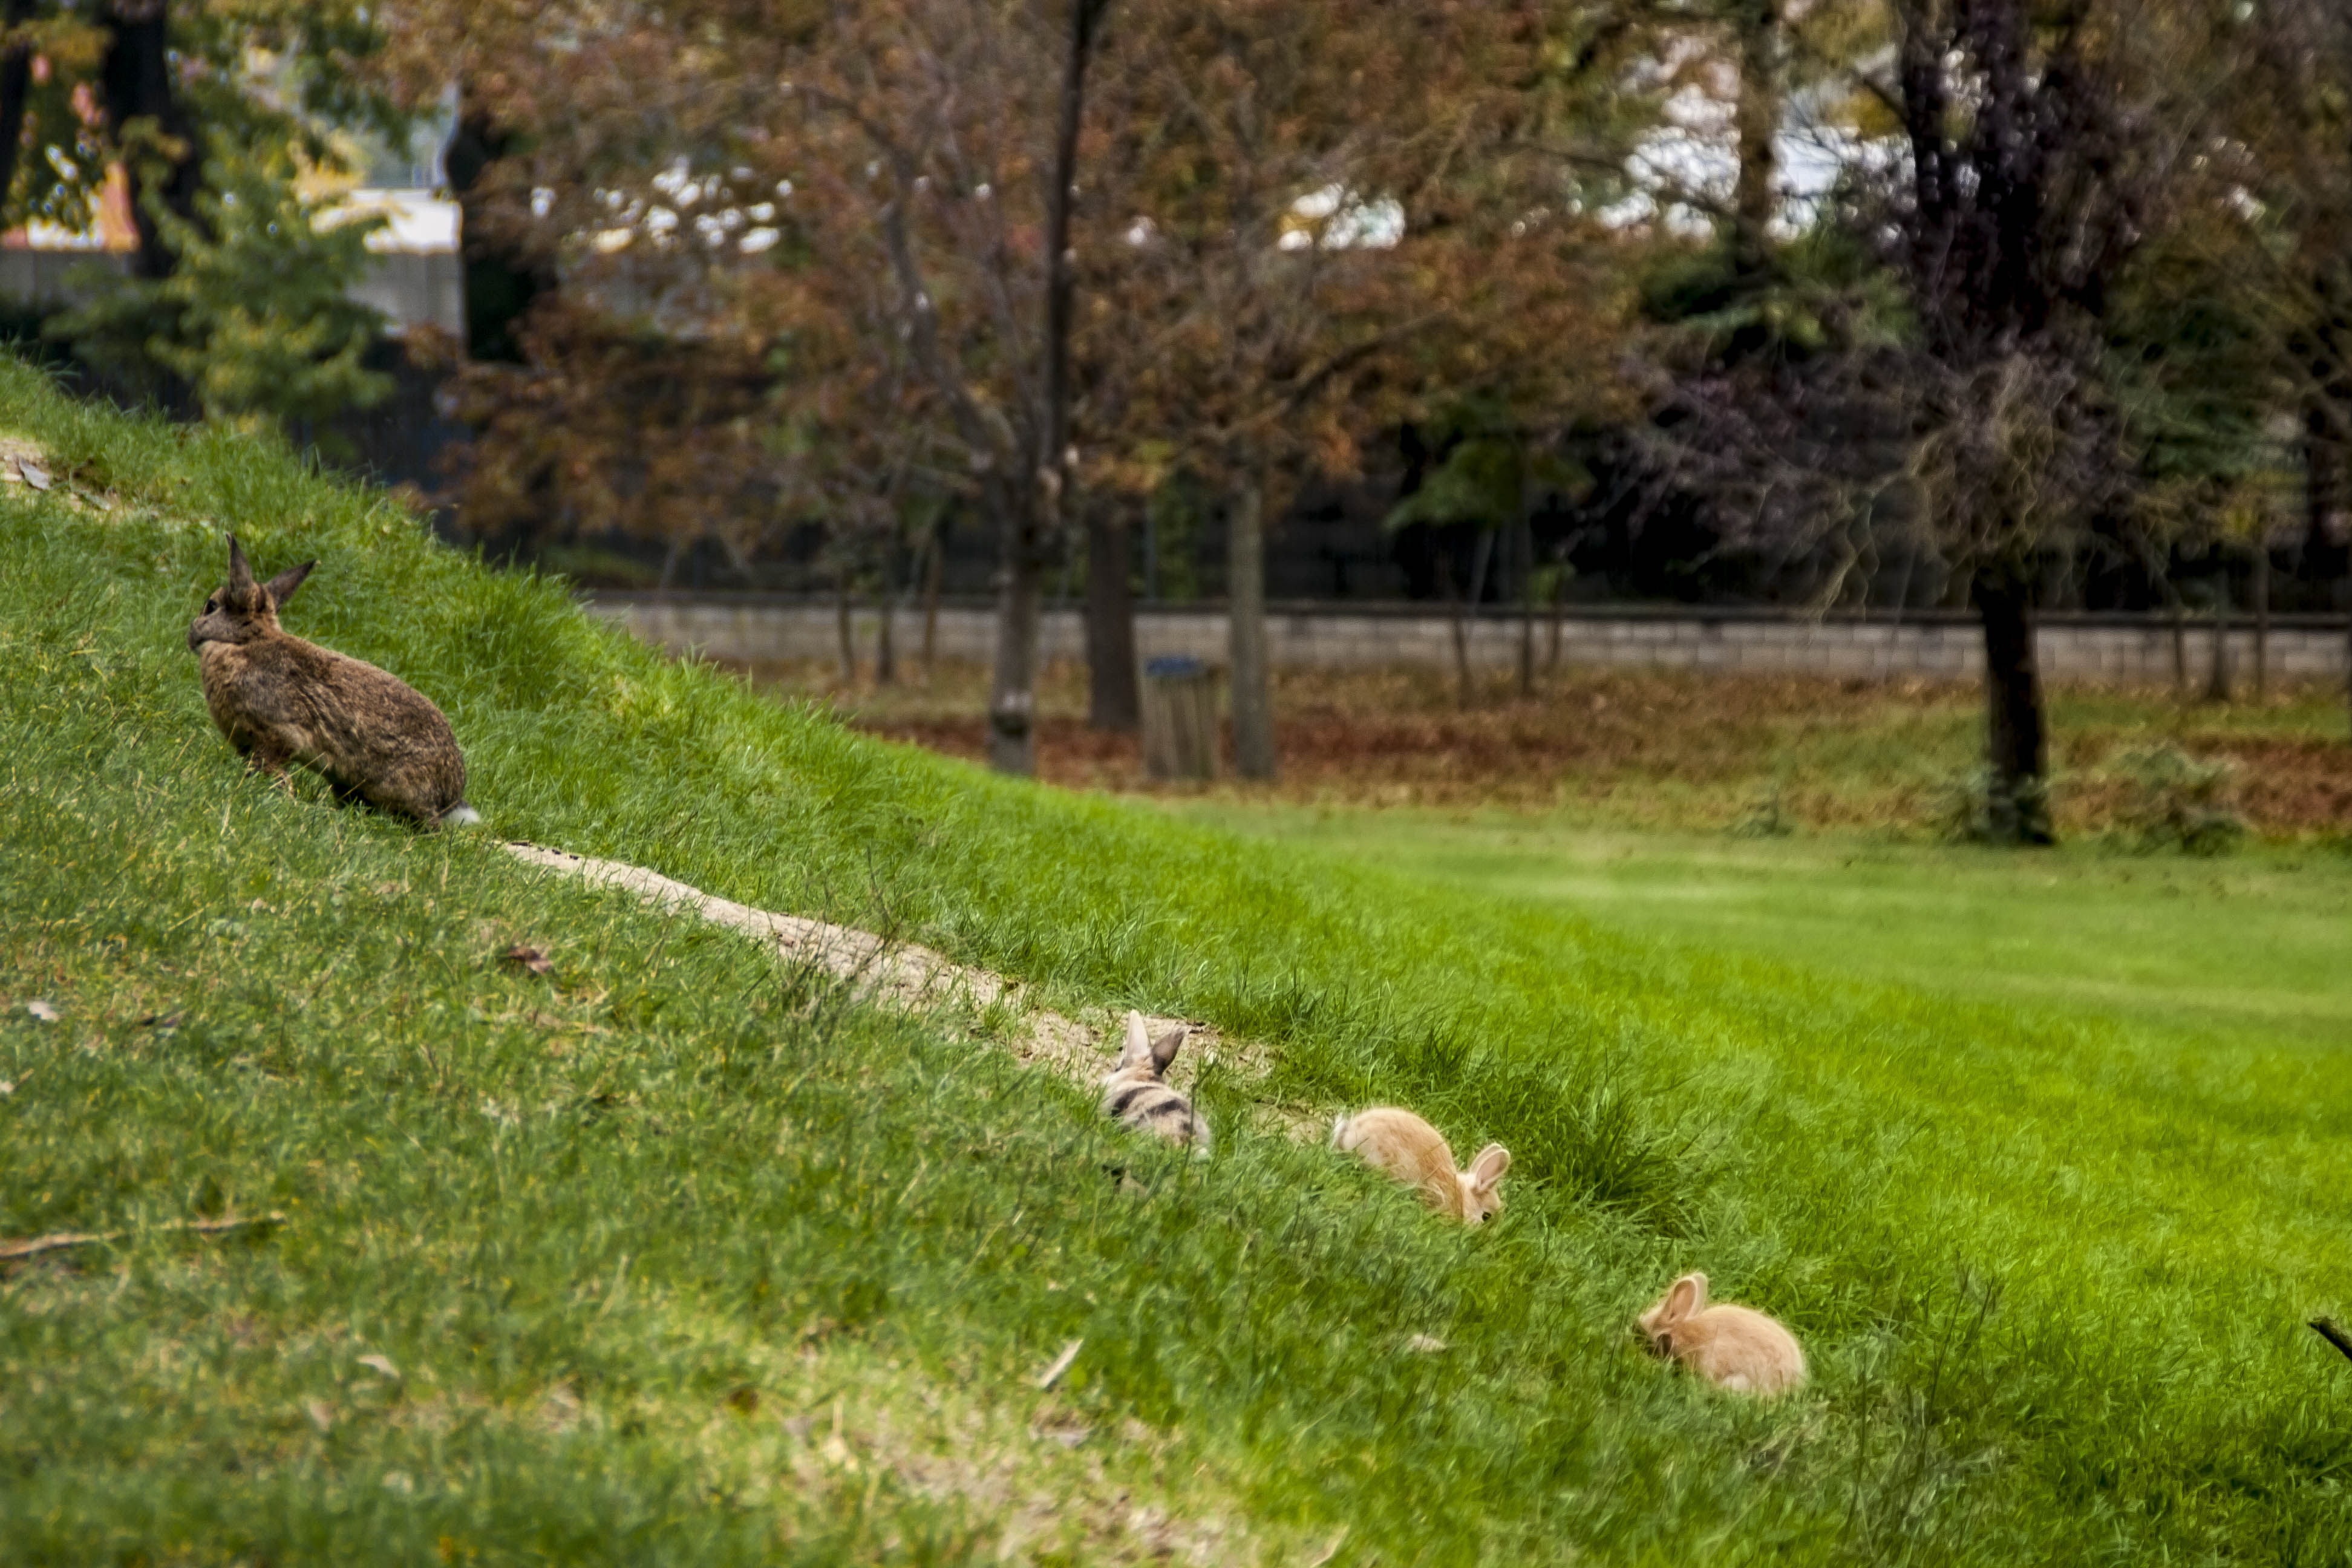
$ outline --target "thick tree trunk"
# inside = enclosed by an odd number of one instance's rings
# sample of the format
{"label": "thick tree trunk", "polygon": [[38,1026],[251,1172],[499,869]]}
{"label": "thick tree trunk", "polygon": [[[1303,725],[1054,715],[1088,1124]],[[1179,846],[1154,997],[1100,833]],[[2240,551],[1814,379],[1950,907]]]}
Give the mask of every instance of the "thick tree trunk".
{"label": "thick tree trunk", "polygon": [[1997,843],[2042,846],[2054,841],[2047,802],[2047,747],[2043,701],[2034,643],[2031,582],[2023,570],[1995,565],[1978,569],[1973,584],[1984,636],[1989,774],[1987,833]]}
{"label": "thick tree trunk", "polygon": [[1733,260],[1738,272],[1749,278],[1762,274],[1769,265],[1769,226],[1773,214],[1777,169],[1775,138],[1780,110],[1780,0],[1735,0],[1740,76],[1736,110],[1738,163],[1733,206]]}
{"label": "thick tree trunk", "polygon": [[508,153],[512,139],[496,124],[490,110],[468,82],[461,81],[458,121],[444,155],[445,171],[459,209],[459,253],[463,275],[467,353],[473,360],[520,363],[523,357],[517,331],[521,318],[539,296],[552,291],[558,282],[552,268],[535,261],[496,235],[488,212],[489,193],[483,179],[492,164]]}
{"label": "thick tree trunk", "polygon": [[1140,722],[1133,596],[1129,582],[1129,531],[1125,519],[1114,506],[1098,504],[1091,509],[1087,525],[1087,644],[1090,689],[1089,723],[1096,730],[1123,732],[1136,731]]}
{"label": "thick tree trunk", "polygon": [[170,277],[177,262],[150,206],[151,196],[181,219],[196,218],[195,198],[202,183],[202,141],[176,90],[175,74],[170,56],[165,0],[114,0],[99,13],[107,36],[98,75],[110,129],[119,140],[132,121],[148,121],[168,145],[134,150],[126,159],[132,184],[132,217],[140,243],[132,267],[135,276],[151,280]]}
{"label": "thick tree trunk", "polygon": [[1262,480],[1253,473],[1240,482],[1229,510],[1228,575],[1229,630],[1236,771],[1242,778],[1273,779],[1276,769],[1266,645]]}

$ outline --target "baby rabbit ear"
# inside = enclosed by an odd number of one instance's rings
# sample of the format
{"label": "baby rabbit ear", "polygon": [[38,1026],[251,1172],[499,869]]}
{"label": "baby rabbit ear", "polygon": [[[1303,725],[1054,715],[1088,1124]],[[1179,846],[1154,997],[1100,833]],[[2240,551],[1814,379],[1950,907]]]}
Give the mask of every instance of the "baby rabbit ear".
{"label": "baby rabbit ear", "polygon": [[234,534],[228,537],[230,570],[228,585],[232,592],[249,592],[256,584],[249,565]]}
{"label": "baby rabbit ear", "polygon": [[1703,1309],[1706,1301],[1707,1281],[1705,1274],[1694,1272],[1676,1280],[1668,1294],[1665,1303],[1667,1318],[1678,1320],[1691,1315]]}
{"label": "baby rabbit ear", "polygon": [[1142,1016],[1139,1012],[1131,1010],[1126,1016],[1124,1044],[1119,1063],[1124,1067],[1142,1066],[1153,1060],[1153,1049]]}
{"label": "baby rabbit ear", "polygon": [[1469,1173],[1475,1185],[1482,1190],[1490,1190],[1500,1181],[1510,1166],[1511,1157],[1507,1150],[1498,1143],[1490,1143],[1481,1150],[1472,1163]]}
{"label": "baby rabbit ear", "polygon": [[1188,1026],[1179,1025],[1176,1028],[1151,1044],[1150,1052],[1155,1067],[1163,1072],[1171,1063],[1187,1037]]}
{"label": "baby rabbit ear", "polygon": [[267,587],[274,605],[282,607],[300,586],[318,563],[312,560],[284,571],[269,581]]}

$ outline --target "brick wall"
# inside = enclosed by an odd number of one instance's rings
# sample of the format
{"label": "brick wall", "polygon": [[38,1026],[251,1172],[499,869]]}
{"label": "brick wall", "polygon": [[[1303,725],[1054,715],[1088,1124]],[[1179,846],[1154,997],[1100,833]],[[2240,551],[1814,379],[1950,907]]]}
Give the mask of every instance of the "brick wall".
{"label": "brick wall", "polygon": [[[1980,642],[1974,619],[1963,615],[1913,616],[1902,621],[1803,618],[1757,611],[1689,612],[1585,608],[1566,615],[1559,624],[1560,657],[1567,664],[1871,677],[1969,677],[1981,669]],[[747,595],[601,595],[588,607],[652,642],[736,660],[833,659],[837,650],[835,611],[830,604]],[[1276,605],[1269,615],[1269,653],[1277,668],[1451,668],[1453,624],[1417,606]],[[2167,684],[2174,676],[2173,637],[2168,624],[2135,617],[2057,615],[2043,619],[2037,641],[2044,675],[2054,679]],[[2283,679],[2340,678],[2347,670],[2347,632],[2338,618],[2299,616],[2274,620],[2268,639],[2268,668]],[[1222,609],[1167,607],[1139,611],[1137,636],[1142,657],[1186,653],[1222,663],[1227,642]],[[992,648],[993,616],[984,605],[943,605],[937,628],[940,657],[962,662],[985,662]],[[1483,668],[1509,668],[1517,658],[1518,625],[1488,613],[1469,627],[1470,659]],[[1045,615],[1042,644],[1047,659],[1081,658],[1084,631],[1076,610],[1053,610]],[[2192,624],[2187,639],[2190,676],[2201,679],[2213,654],[2212,627]],[[901,658],[914,658],[923,632],[919,612],[901,611],[893,628]],[[860,661],[872,658],[879,613],[862,609],[853,619]],[[2253,629],[2242,622],[2231,631],[2231,658],[2241,671],[2251,668]],[[1548,658],[1553,626],[1540,619],[1534,630],[1538,664]]]}

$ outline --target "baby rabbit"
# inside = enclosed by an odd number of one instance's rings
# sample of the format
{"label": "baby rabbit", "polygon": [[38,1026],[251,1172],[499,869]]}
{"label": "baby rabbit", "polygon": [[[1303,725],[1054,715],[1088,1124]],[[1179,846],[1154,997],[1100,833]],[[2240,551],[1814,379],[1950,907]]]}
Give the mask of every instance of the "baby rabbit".
{"label": "baby rabbit", "polygon": [[478,822],[478,815],[465,802],[465,764],[446,719],[429,700],[383,669],[289,635],[279,627],[277,613],[302,584],[316,562],[288,569],[264,584],[257,582],[234,536],[229,539],[230,576],[189,629],[187,644],[199,659],[206,702],[216,725],[253,769],[290,788],[285,770],[289,760],[314,767],[344,795],[356,795],[380,809],[413,818],[426,828]]}
{"label": "baby rabbit", "polygon": [[1187,1026],[1180,1025],[1155,1042],[1150,1037],[1141,1014],[1131,1010],[1126,1016],[1125,1046],[1113,1070],[1103,1079],[1102,1111],[1129,1129],[1147,1131],[1179,1145],[1191,1144],[1200,1158],[1209,1153],[1210,1130],[1207,1122],[1184,1096],[1165,1083],[1162,1075],[1186,1037]]}
{"label": "baby rabbit", "polygon": [[1414,1113],[1397,1108],[1381,1106],[1334,1121],[1332,1145],[1344,1152],[1359,1152],[1370,1164],[1416,1188],[1436,1212],[1475,1226],[1493,1216],[1503,1206],[1496,1186],[1510,1165],[1510,1154],[1501,1144],[1492,1142],[1480,1151],[1467,1172],[1457,1171],[1445,1139],[1431,1125]]}
{"label": "baby rabbit", "polygon": [[1808,1375],[1803,1353],[1795,1338],[1778,1321],[1749,1308],[1730,1304],[1707,1305],[1707,1277],[1694,1272],[1676,1280],[1664,1299],[1639,1319],[1639,1327],[1654,1353],[1676,1360],[1717,1385],[1735,1392],[1775,1394],[1801,1386]]}

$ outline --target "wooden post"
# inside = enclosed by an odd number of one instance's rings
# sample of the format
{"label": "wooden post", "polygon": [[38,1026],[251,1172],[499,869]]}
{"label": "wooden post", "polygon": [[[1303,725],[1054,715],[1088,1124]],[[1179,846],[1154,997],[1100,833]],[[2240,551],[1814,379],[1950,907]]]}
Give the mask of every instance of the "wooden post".
{"label": "wooden post", "polygon": [[1155,780],[1214,781],[1219,773],[1218,673],[1197,659],[1172,656],[1147,661],[1140,690],[1142,748],[1147,774]]}

